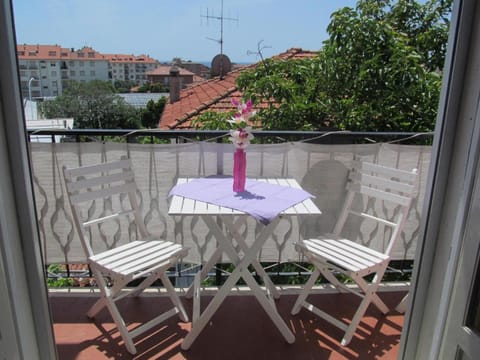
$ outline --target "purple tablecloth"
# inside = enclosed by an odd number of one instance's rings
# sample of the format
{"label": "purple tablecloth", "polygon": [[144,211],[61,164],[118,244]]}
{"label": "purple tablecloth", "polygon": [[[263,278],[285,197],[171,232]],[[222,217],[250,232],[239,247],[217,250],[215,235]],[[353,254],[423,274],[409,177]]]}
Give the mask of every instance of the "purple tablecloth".
{"label": "purple tablecloth", "polygon": [[314,196],[304,190],[300,189],[247,179],[244,192],[233,192],[233,177],[208,177],[204,178],[195,179],[187,183],[177,185],[170,191],[169,196],[178,195],[192,199],[230,208],[244,212],[249,214],[264,224],[267,224],[276,217],[283,211],[294,205]]}

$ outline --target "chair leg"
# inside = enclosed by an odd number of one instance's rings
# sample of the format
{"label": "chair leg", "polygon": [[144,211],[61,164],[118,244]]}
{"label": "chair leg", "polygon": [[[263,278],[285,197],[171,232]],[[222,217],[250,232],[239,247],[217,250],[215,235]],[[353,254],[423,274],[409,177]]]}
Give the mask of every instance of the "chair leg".
{"label": "chair leg", "polygon": [[333,274],[331,269],[326,266],[318,266],[322,276],[329,281],[329,283],[333,285],[339,292],[344,293],[345,293],[352,291],[348,289],[347,286],[337,279]]}
{"label": "chair leg", "polygon": [[291,311],[291,314],[294,315],[298,314],[303,304],[316,281],[320,275],[320,272],[316,267],[314,271],[304,286],[299,295]]}
{"label": "chair leg", "polygon": [[180,299],[178,295],[168,277],[165,273],[163,273],[160,278],[161,278],[163,284],[167,291],[174,306],[178,309],[179,313],[179,316],[182,321],[187,322],[189,321],[188,316]]}
{"label": "chair leg", "polygon": [[409,296],[408,293],[405,296],[396,307],[395,310],[400,313],[405,313],[407,308],[408,296]]}
{"label": "chair leg", "polygon": [[114,284],[114,287],[111,289],[108,288],[104,278],[97,272],[95,276],[98,283],[102,296],[90,309],[87,313],[87,316],[93,317],[102,309],[106,306],[115,323],[128,351],[132,354],[136,354],[136,350],[135,346],[124,321],[115,303],[115,297],[118,292],[118,288],[123,287],[123,284]]}
{"label": "chair leg", "polygon": [[118,281],[114,283],[113,287],[109,288],[108,287],[105,280],[100,272],[92,269],[94,273],[95,278],[98,284],[98,288],[100,289],[102,295],[90,308],[87,312],[87,316],[90,318],[94,318],[106,305],[106,298],[109,297],[112,299],[116,299],[118,293],[123,289],[126,282],[118,282]]}
{"label": "chair leg", "polygon": [[131,292],[130,296],[134,297],[138,296],[148,287],[154,282],[161,277],[160,276],[160,275],[155,276],[152,274],[145,279]]}
{"label": "chair leg", "polygon": [[[371,296],[371,302],[384,314],[388,313],[390,309],[388,307],[380,298],[377,294],[376,291],[377,290],[379,285],[380,285],[381,277],[376,276],[374,279],[370,284],[366,282],[363,278],[360,278],[354,279],[365,294],[370,291],[372,293]],[[371,290],[373,285],[374,287],[374,291]]]}
{"label": "chair leg", "polygon": [[[347,329],[341,342],[341,346],[345,346],[349,344],[357,327],[364,315],[370,304],[374,298],[381,303],[379,308],[383,313],[388,312],[388,308],[380,299],[376,293],[381,280],[386,269],[380,269],[377,273],[372,283],[367,283],[363,278],[359,277],[351,277],[359,286],[363,290],[365,295],[356,312],[350,324]],[[375,302],[373,303],[377,306],[380,305]]]}

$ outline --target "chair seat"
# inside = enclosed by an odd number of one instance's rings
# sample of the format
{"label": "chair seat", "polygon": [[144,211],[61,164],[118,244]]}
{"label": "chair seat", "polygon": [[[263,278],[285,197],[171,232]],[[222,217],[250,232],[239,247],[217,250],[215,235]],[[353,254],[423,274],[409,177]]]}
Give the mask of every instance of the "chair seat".
{"label": "chair seat", "polygon": [[364,276],[375,271],[380,265],[390,260],[389,256],[383,253],[379,252],[347,239],[338,239],[321,238],[317,239],[311,239],[299,241],[296,246],[304,255],[312,257],[316,260],[323,263],[335,265],[345,270],[360,276]]}
{"label": "chair seat", "polygon": [[186,255],[188,250],[179,245],[169,241],[153,240],[142,241],[137,240],[92,256],[89,258],[91,266],[96,266],[105,274],[111,276],[121,276],[124,278],[136,279],[161,268],[168,266],[179,258]]}

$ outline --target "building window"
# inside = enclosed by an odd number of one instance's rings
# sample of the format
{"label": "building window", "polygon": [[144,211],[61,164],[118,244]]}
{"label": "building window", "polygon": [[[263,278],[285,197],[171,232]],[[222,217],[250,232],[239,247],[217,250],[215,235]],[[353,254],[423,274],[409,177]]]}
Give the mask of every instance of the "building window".
{"label": "building window", "polygon": [[79,52],[78,55],[79,58],[84,58],[84,53],[83,52]]}
{"label": "building window", "polygon": [[95,62],[91,61],[90,63],[90,67],[94,67],[95,66]]}
{"label": "building window", "polygon": [[23,77],[27,76],[27,72],[24,70],[20,70],[20,76]]}
{"label": "building window", "polygon": [[94,77],[95,75],[95,71],[93,70],[91,71],[90,72],[90,76]]}
{"label": "building window", "polygon": [[70,72],[70,76],[75,76],[75,71],[71,70]]}
{"label": "building window", "polygon": [[57,66],[56,65],[56,63],[52,61],[51,63],[50,61],[50,66],[53,67]]}
{"label": "building window", "polygon": [[32,56],[36,56],[37,52],[36,54],[36,51],[29,51],[29,54],[27,55]]}
{"label": "building window", "polygon": [[49,51],[48,54],[48,56],[52,56],[53,57],[57,56],[57,55],[56,51]]}
{"label": "building window", "polygon": [[68,53],[64,52],[62,52],[61,55],[61,57],[68,57]]}
{"label": "building window", "polygon": [[83,71],[80,71],[80,76],[85,76],[85,71],[81,70]]}
{"label": "building window", "polygon": [[57,76],[57,72],[55,71],[51,71],[51,75],[52,77],[56,77]]}
{"label": "building window", "polygon": [[80,67],[83,67],[84,66],[84,62],[82,61],[80,61],[79,64]]}
{"label": "building window", "polygon": [[93,52],[88,52],[88,58],[94,58],[95,57],[95,53]]}
{"label": "building window", "polygon": [[25,55],[25,51],[19,51],[18,54],[20,56],[24,56]]}

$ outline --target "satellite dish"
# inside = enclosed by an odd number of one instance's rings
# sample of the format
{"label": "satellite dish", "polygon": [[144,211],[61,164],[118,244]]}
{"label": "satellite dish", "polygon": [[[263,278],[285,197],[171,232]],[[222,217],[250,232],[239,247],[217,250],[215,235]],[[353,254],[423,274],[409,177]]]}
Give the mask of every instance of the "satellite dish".
{"label": "satellite dish", "polygon": [[222,54],[218,54],[213,58],[211,66],[211,75],[214,76],[220,76],[224,75],[230,71],[232,67],[231,61],[230,60],[226,55]]}

